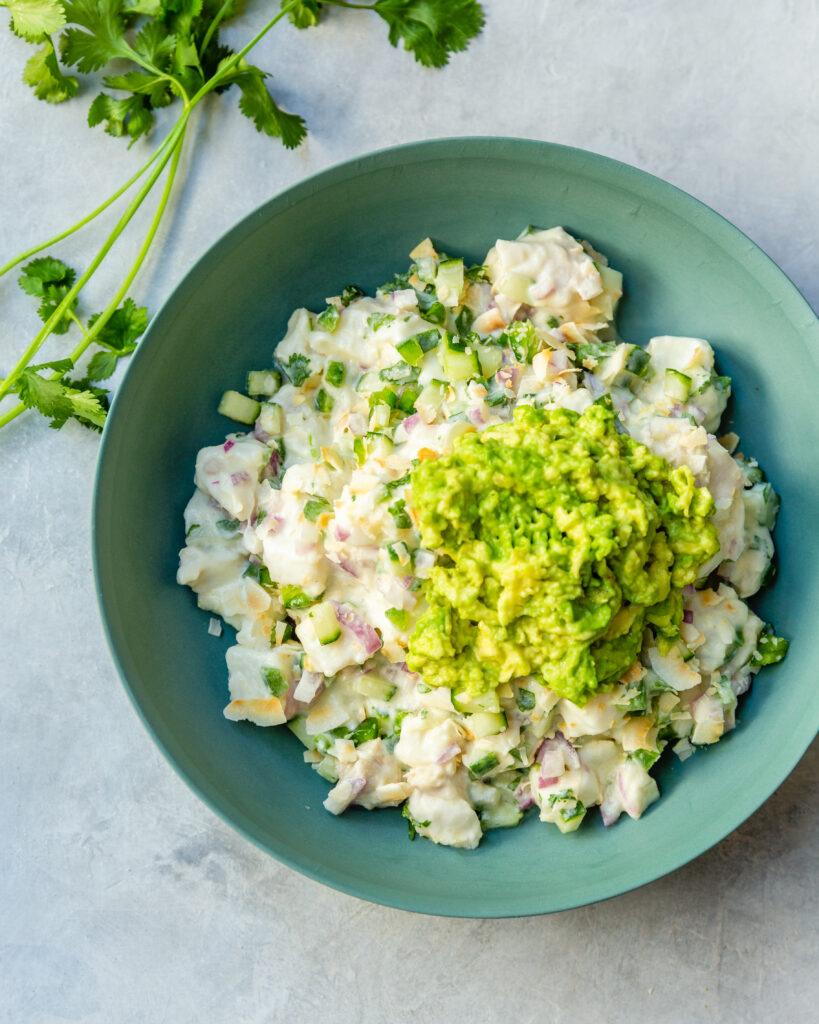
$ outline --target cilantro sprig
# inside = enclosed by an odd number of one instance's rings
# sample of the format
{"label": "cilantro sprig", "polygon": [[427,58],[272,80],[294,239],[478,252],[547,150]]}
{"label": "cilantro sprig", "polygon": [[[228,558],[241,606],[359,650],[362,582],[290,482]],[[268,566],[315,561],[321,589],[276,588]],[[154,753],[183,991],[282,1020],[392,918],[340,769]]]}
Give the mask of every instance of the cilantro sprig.
{"label": "cilantro sprig", "polygon": [[[453,54],[464,50],[485,24],[479,0],[373,0],[367,4],[339,0],[281,0],[277,11],[245,45],[234,51],[219,38],[222,27],[242,13],[247,0],[0,0],[0,7],[8,8],[14,33],[37,47],[24,66],[22,78],[44,102],[61,103],[79,95],[81,77],[90,76],[101,86],[89,106],[88,123],[132,145],[155,130],[157,109],[179,105],[180,115],[145,164],[116,191],[80,221],[0,266],[0,277],[28,260],[18,283],[36,301],[43,324],[18,361],[0,381],[0,400],[14,394],[19,402],[0,416],[0,428],[31,407],[59,426],[71,418],[91,427],[102,428],[108,405],[107,391],[97,385],[111,376],[119,359],[130,354],[148,323],[148,312],[126,297],[151,248],[173,192],[192,112],[209,96],[236,87],[240,112],[261,132],[291,149],[299,146],[308,132],[303,117],[280,107],[269,88],[270,74],[247,61],[249,52],[285,16],[299,29],[312,28],[334,7],[371,12],[386,22],[390,44],[406,49],[422,65],[442,68]],[[101,312],[83,321],[77,313],[83,290],[163,175],[164,179],[152,219],[120,286]],[[101,246],[79,274],[51,255],[41,255],[103,214],[129,192],[133,195]],[[78,329],[81,336],[65,359],[34,365],[35,355],[50,336]],[[76,369],[91,345],[97,347],[83,370]]]}

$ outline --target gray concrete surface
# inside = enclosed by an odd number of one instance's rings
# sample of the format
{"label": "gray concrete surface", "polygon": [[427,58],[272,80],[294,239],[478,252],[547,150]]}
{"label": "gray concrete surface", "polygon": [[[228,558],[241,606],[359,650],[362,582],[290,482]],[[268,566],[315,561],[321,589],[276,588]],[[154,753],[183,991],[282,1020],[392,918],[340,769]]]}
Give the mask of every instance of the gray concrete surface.
{"label": "gray concrete surface", "polygon": [[[544,918],[490,922],[426,919],[364,903],[322,887],[279,865],[234,834],[187,790],[150,742],[123,693],[106,648],[96,610],[89,552],[89,511],[98,438],[78,427],[55,433],[30,416],[0,434],[0,1020],[3,1024],[208,1022],[519,1022],[772,1022],[816,1019],[818,756],[816,744],[776,795],[739,830],[695,862],[646,888],[600,905]],[[260,135],[233,110],[235,95],[219,97],[197,123],[185,189],[133,294],[155,310],[199,255],[226,228],[276,191],[338,160],[393,143],[443,135],[504,134],[547,139],[595,150],[664,176],[720,211],[760,243],[819,307],[819,205],[817,201],[819,4],[814,0],[684,0],[485,0],[489,21],[483,37],[444,71],[431,73],[389,47],[377,18],[335,11],[310,35],[282,25],[258,48],[257,63],[275,72],[280,101],[305,114],[312,132],[306,145],[292,155]],[[84,125],[87,98],[57,109],[38,103],[18,79],[28,47],[5,30],[0,35],[0,258],[76,219],[126,178],[149,151],[144,143],[131,149]],[[0,372],[34,331],[28,301],[8,279],[0,283]],[[127,251],[121,246],[88,301],[94,307],[123,272]],[[60,250],[81,265],[98,233],[93,231]],[[259,24],[268,5],[256,4],[244,24]]]}

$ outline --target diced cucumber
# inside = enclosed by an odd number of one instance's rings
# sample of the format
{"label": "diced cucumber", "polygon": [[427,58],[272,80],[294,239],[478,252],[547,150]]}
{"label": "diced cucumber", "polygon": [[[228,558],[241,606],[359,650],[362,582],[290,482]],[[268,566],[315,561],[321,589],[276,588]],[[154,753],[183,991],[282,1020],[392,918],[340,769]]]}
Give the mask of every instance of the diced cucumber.
{"label": "diced cucumber", "polygon": [[481,778],[499,765],[499,759],[496,753],[490,751],[469,765],[469,771],[473,778]]}
{"label": "diced cucumber", "polygon": [[280,405],[273,403],[262,403],[258,418],[259,429],[265,433],[272,436],[279,436],[283,433],[284,427],[284,411]]}
{"label": "diced cucumber", "polygon": [[243,424],[250,425],[254,423],[258,416],[262,405],[257,401],[234,390],[228,390],[223,393],[217,409],[218,413]]}
{"label": "diced cucumber", "polygon": [[374,431],[389,426],[391,415],[391,407],[385,404],[377,404],[371,410],[369,421],[369,425]]}
{"label": "diced cucumber", "polygon": [[603,287],[603,293],[590,300],[608,320],[612,319],[622,293],[622,286],[623,278],[622,273],[607,266],[597,265]]}
{"label": "diced cucumber", "polygon": [[252,396],[269,397],[273,396],[279,389],[281,382],[281,376],[277,371],[271,370],[256,370],[248,372],[247,379],[247,393]]}
{"label": "diced cucumber", "polygon": [[685,402],[688,398],[690,394],[692,381],[689,376],[673,368],[666,368],[663,384],[664,393],[670,398],[676,401]]}
{"label": "diced cucumber", "polygon": [[426,284],[430,284],[434,282],[437,274],[437,260],[433,257],[420,257],[415,260],[415,271],[419,279]]}
{"label": "diced cucumber", "polygon": [[392,408],[396,408],[398,397],[397,393],[390,385],[373,392],[369,396],[368,403],[371,409],[379,404],[385,404]]}
{"label": "diced cucumber", "polygon": [[525,303],[529,302],[529,290],[533,283],[533,280],[515,272],[507,272],[496,284],[497,291],[508,297],[514,302]]}
{"label": "diced cucumber", "polygon": [[439,409],[443,401],[445,385],[439,381],[431,381],[422,390],[416,399],[415,404],[416,408],[427,408],[435,410]]}
{"label": "diced cucumber", "polygon": [[353,444],[353,449],[356,460],[359,466],[364,463],[366,456],[366,448],[364,439],[361,437],[355,437]]}
{"label": "diced cucumber", "polygon": [[343,384],[345,377],[345,368],[344,363],[337,361],[331,361],[328,365],[324,375],[327,383],[335,387],[339,387]]}
{"label": "diced cucumber", "polygon": [[486,379],[494,375],[502,365],[502,350],[496,346],[481,346],[476,349],[482,373]]}
{"label": "diced cucumber", "polygon": [[507,719],[505,713],[501,711],[499,712],[477,712],[472,714],[468,720],[468,727],[476,738],[480,738],[497,734],[503,732],[507,727]]}
{"label": "diced cucumber", "polygon": [[405,361],[401,361],[389,367],[382,369],[379,374],[381,380],[397,384],[414,383],[418,378],[419,372],[418,368]]}
{"label": "diced cucumber", "polygon": [[465,381],[481,375],[481,367],[477,353],[472,346],[462,344],[451,334],[447,332],[444,336],[444,341],[440,351],[440,356],[444,373],[451,382]]}
{"label": "diced cucumber", "polygon": [[560,817],[554,822],[562,834],[567,834],[577,830],[585,817],[585,809],[568,820]]}
{"label": "diced cucumber", "polygon": [[308,734],[306,728],[306,715],[299,715],[287,722],[287,726],[306,748],[311,749],[315,749],[316,743],[315,737]]}
{"label": "diced cucumber", "polygon": [[365,441],[366,451],[369,456],[383,458],[388,456],[392,451],[394,447],[394,443],[392,439],[385,434],[375,431],[370,431],[365,436]]}
{"label": "diced cucumber", "polygon": [[406,363],[412,366],[415,366],[423,360],[424,352],[419,342],[413,336],[406,340],[396,345],[397,352]]}
{"label": "diced cucumber", "polygon": [[485,805],[480,809],[480,819],[484,829],[515,827],[520,823],[523,813],[513,801],[506,799],[500,799],[496,803]]}
{"label": "diced cucumber", "polygon": [[408,614],[405,609],[389,608],[385,613],[388,620],[392,622],[395,627],[400,630],[406,630],[408,625]]}
{"label": "diced cucumber", "polygon": [[453,701],[456,708],[464,713],[491,712],[497,713],[501,710],[496,690],[491,690],[476,696],[466,691],[453,694]]}
{"label": "diced cucumber", "polygon": [[459,304],[460,295],[464,285],[464,269],[463,260],[459,258],[443,260],[439,265],[434,284],[439,299],[447,306],[455,306]]}
{"label": "diced cucumber", "polygon": [[299,609],[308,607],[314,604],[316,600],[305,593],[300,587],[293,585],[286,584],[281,586],[281,597],[285,608],[294,608]]}
{"label": "diced cucumber", "polygon": [[338,308],[334,305],[329,305],[317,318],[317,326],[328,333],[332,334],[338,325],[340,318],[340,314]]}
{"label": "diced cucumber", "polygon": [[323,601],[313,606],[308,614],[308,618],[312,620],[316,637],[321,645],[325,646],[338,640],[341,635],[341,628],[337,618],[334,606],[328,601]]}
{"label": "diced cucumber", "polygon": [[378,371],[367,371],[360,377],[355,386],[356,391],[362,393],[368,393],[376,391],[382,387],[382,383]]}
{"label": "diced cucumber", "polygon": [[327,754],[318,764],[315,769],[318,774],[327,781],[334,784],[338,781],[337,766],[337,759]]}
{"label": "diced cucumber", "polygon": [[323,414],[329,414],[332,410],[334,406],[334,400],[330,394],[323,388],[320,388],[316,394],[315,405],[317,411]]}
{"label": "diced cucumber", "polygon": [[445,305],[438,301],[434,301],[423,312],[423,318],[430,322],[441,325],[445,323],[447,314]]}
{"label": "diced cucumber", "polygon": [[375,673],[361,674],[353,683],[353,689],[363,696],[386,703],[390,701],[397,691],[397,687]]}
{"label": "diced cucumber", "polygon": [[349,733],[349,739],[357,746],[370,740],[377,739],[379,734],[379,722],[377,718],[372,716],[366,718],[353,730]]}
{"label": "diced cucumber", "polygon": [[415,404],[421,392],[417,387],[409,386],[403,390],[399,399],[397,408],[408,414],[412,413],[415,408]]}
{"label": "diced cucumber", "polygon": [[644,377],[648,370],[651,358],[650,354],[644,349],[637,346],[632,346],[625,364],[625,369],[631,373],[639,377]]}

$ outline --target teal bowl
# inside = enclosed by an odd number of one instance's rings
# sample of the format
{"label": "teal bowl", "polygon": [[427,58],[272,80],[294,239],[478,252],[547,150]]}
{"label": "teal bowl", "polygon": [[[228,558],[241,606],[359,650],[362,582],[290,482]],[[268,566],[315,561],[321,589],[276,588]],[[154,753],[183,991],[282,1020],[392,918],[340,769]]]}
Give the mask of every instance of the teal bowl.
{"label": "teal bowl", "polygon": [[[414,911],[469,917],[532,915],[588,904],[645,884],[704,852],[743,822],[785,779],[817,732],[815,609],[819,607],[819,472],[819,322],[789,280],[748,238],[700,202],[646,173],[598,155],[541,142],[471,137],[412,144],[356,159],[316,175],[265,203],[214,244],[176,289],[151,324],[120,387],[103,438],[95,492],[94,556],[99,600],[113,655],[132,701],[158,745],[192,789],[229,824],[280,861],[323,883],[368,900]],[[478,261],[498,237],[514,237],[528,223],[562,226],[595,244],[625,276],[627,290],[618,321],[624,338],[644,344],[655,334],[699,335],[713,342],[721,371],[735,381],[731,424],[784,498],[775,536],[779,557],[778,581],[753,603],[793,643],[786,662],[764,671],[740,706],[738,728],[713,748],[701,750],[685,763],[665,758],[658,774],[663,797],[639,821],[623,820],[606,830],[597,816],[568,837],[530,817],[517,829],[490,832],[478,850],[467,852],[409,840],[400,812],[354,809],[337,819],[321,808],[328,785],[302,762],[300,743],[286,730],[229,723],[221,716],[228,689],[223,653],[233,640],[207,635],[208,614],[197,609],[192,593],[174,583],[178,551],[183,543],[182,510],[192,490],[194,458],[201,445],[217,443],[232,428],[215,410],[223,389],[242,388],[246,369],[266,365],[294,307],[322,308],[324,298],[351,282],[372,289],[408,262],[407,253],[427,234],[448,250]]]}

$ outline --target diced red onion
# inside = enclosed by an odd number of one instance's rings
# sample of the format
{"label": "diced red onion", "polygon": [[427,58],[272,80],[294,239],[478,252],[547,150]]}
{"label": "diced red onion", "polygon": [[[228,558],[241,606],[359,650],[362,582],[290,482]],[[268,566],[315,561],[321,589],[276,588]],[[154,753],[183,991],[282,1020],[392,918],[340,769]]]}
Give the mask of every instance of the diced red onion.
{"label": "diced red onion", "polygon": [[580,768],[580,760],[576,750],[561,733],[557,732],[554,738],[544,739],[535,757],[541,764],[540,779],[555,779],[564,773],[565,768],[576,769]]}
{"label": "diced red onion", "polygon": [[521,375],[520,371],[517,367],[509,366],[505,366],[498,370],[496,374],[496,379],[501,385],[505,386],[509,385],[514,389],[518,385]]}
{"label": "diced red onion", "polygon": [[554,370],[558,372],[562,372],[568,368],[568,357],[566,351],[560,349],[550,352],[549,360]]}
{"label": "diced red onion", "polygon": [[263,476],[266,478],[275,478],[279,475],[282,463],[281,457],[279,451],[274,448],[271,453],[268,463],[263,472]]}
{"label": "diced red onion", "polygon": [[472,424],[476,426],[483,426],[488,420],[488,418],[485,406],[481,405],[480,406],[467,410],[467,417]]}
{"label": "diced red onion", "polygon": [[293,692],[293,697],[296,702],[302,705],[309,705],[322,692],[325,686],[325,677],[320,673],[309,671],[304,671],[301,677]]}
{"label": "diced red onion", "polygon": [[236,443],[232,439],[228,439],[223,446],[223,450],[228,453]]}
{"label": "diced red onion", "polygon": [[235,473],[232,473],[230,478],[232,486],[237,486],[241,484],[249,482],[251,478],[249,472],[242,470]]}
{"label": "diced red onion", "polygon": [[600,807],[600,813],[603,824],[607,827],[615,823],[622,813],[622,808],[616,792],[612,787],[606,793]]}
{"label": "diced red onion", "polygon": [[336,520],[334,530],[335,534],[338,541],[343,542],[349,539],[350,535],[350,531],[340,526]]}
{"label": "diced red onion", "polygon": [[257,419],[254,425],[253,434],[256,439],[263,443],[267,443],[273,435],[269,434],[261,426],[261,421]]}
{"label": "diced red onion", "polygon": [[524,810],[533,805],[534,799],[531,794],[531,791],[526,787],[521,786],[515,791],[515,796],[520,810]]}
{"label": "diced red onion", "polygon": [[367,655],[371,655],[381,648],[382,642],[375,631],[351,606],[334,600],[330,602],[334,605],[339,623],[349,629],[361,642]]}
{"label": "diced red onion", "polygon": [[342,813],[356,798],[366,786],[366,780],[362,778],[341,779],[330,793],[324,806],[333,805],[329,808],[334,813]]}
{"label": "diced red onion", "polygon": [[402,425],[405,432],[408,436],[413,430],[415,430],[420,423],[420,417],[418,413],[414,413],[402,421]]}
{"label": "diced red onion", "polygon": [[541,789],[546,788],[553,785],[558,782],[560,776],[553,776],[545,778],[539,775],[538,782],[538,788]]}
{"label": "diced red onion", "polygon": [[683,622],[688,624],[692,624],[694,620],[693,612],[689,609],[685,609],[683,613]]}
{"label": "diced red onion", "polygon": [[341,570],[356,578],[360,577],[355,565],[352,562],[345,560],[338,561],[338,565]]}
{"label": "diced red onion", "polygon": [[436,759],[437,765],[442,765],[451,760],[460,753],[460,745],[453,740]]}
{"label": "diced red onion", "polygon": [[696,592],[696,588],[691,584],[687,584],[682,588],[682,592],[683,596],[688,597],[694,596]]}

